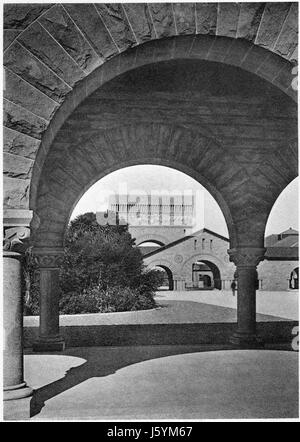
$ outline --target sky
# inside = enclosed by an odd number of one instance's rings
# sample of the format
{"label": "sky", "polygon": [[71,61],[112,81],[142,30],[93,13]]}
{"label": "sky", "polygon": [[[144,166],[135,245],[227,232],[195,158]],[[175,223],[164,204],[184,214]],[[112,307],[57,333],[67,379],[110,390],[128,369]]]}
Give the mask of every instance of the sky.
{"label": "sky", "polygon": [[[82,213],[102,211],[106,210],[108,206],[108,199],[110,194],[140,194],[160,192],[174,194],[184,194],[188,195],[192,193],[195,195],[196,217],[192,231],[198,230],[204,227],[222,235],[228,237],[228,231],[224,217],[220,208],[217,203],[207,190],[195,180],[182,172],[164,166],[140,165],[121,169],[110,174],[100,180],[91,187],[83,196],[78,203],[73,212],[71,219]],[[298,229],[298,179],[296,178],[282,193],[277,200],[271,212],[267,225],[266,232],[266,236],[275,233],[279,233],[291,227]]]}

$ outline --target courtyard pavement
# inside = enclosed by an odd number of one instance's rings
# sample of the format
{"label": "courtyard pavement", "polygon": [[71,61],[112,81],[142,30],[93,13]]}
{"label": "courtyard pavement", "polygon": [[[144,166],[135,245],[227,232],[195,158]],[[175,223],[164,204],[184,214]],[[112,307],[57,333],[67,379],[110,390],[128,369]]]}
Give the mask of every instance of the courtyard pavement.
{"label": "courtyard pavement", "polygon": [[[298,320],[299,316],[299,300],[298,291],[269,292],[267,291],[257,291],[256,297],[257,311],[259,320],[260,315],[268,315],[291,320]],[[183,292],[167,291],[158,293],[158,299],[164,300],[189,301],[201,303],[234,309],[237,309],[237,297],[232,295],[232,292],[226,291],[212,290],[214,291],[181,291]]]}
{"label": "courtyard pavement", "polygon": [[59,354],[28,354],[25,358],[25,380],[36,389],[31,402],[32,420],[111,420],[220,419],[298,418],[298,356],[297,352],[262,350],[235,350],[219,351],[201,346],[143,346],[141,347],[105,347],[71,348]]}
{"label": "courtyard pavement", "polygon": [[[282,351],[277,345],[276,350],[224,350],[224,346],[210,345],[145,345],[141,346],[67,348],[64,352],[37,354],[27,350],[25,357],[25,379],[35,390],[31,403],[31,420],[112,420],[225,419],[298,418],[298,352]],[[87,325],[219,322],[236,322],[236,298],[229,292],[210,291],[172,292],[157,292],[156,299],[160,307],[150,311],[61,316],[60,325]],[[257,321],[298,320],[298,294],[294,292],[257,292]],[[38,326],[38,317],[25,317],[25,325]]]}

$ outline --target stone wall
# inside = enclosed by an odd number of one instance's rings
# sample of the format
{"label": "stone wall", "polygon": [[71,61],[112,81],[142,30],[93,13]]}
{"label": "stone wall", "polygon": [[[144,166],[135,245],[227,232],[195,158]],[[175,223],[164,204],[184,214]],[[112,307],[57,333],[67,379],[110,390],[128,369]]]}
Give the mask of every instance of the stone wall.
{"label": "stone wall", "polygon": [[289,281],[291,273],[295,268],[299,265],[297,261],[275,261],[271,260],[269,261],[265,260],[258,265],[258,271],[259,279],[262,279],[262,289],[268,291],[285,291],[289,289]]}

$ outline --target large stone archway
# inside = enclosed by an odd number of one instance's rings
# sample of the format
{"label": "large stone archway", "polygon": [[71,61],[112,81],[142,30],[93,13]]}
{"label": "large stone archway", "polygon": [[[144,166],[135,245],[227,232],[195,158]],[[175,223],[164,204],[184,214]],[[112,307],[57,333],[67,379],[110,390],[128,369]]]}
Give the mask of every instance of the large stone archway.
{"label": "large stone archway", "polygon": [[[56,286],[64,233],[72,209],[80,197],[95,181],[116,169],[135,164],[159,164],[177,168],[199,181],[212,193],[223,211],[229,230],[231,250],[230,255],[238,270],[238,327],[234,342],[247,346],[256,345],[255,312],[255,268],[264,255],[264,231],[269,212],[278,195],[297,174],[297,112],[292,70],[297,52],[297,3],[223,3],[217,4],[181,3],[175,4],[103,4],[5,5],[5,46],[4,63],[6,70],[4,98],[5,118],[4,199],[6,238],[5,260],[20,273],[20,268],[11,264],[20,257],[13,250],[17,242],[28,237],[30,228],[40,270],[41,291],[41,330],[40,349],[63,348],[59,330]],[[21,362],[22,351],[14,349],[15,338],[8,342],[6,391],[10,399],[30,394],[24,387]],[[20,306],[20,288],[15,288],[15,294],[6,294],[8,325],[21,340],[22,329],[21,322],[14,323],[12,313],[17,298]]]}
{"label": "large stone archway", "polygon": [[[169,60],[135,69],[112,80],[87,97],[65,121],[58,132],[45,159],[36,161],[31,184],[31,207],[41,220],[35,239],[36,245],[62,247],[64,232],[72,209],[85,190],[101,177],[114,170],[134,164],[156,164],[170,166],[189,174],[206,187],[219,203],[227,222],[232,249],[238,245],[255,246],[263,241],[265,226],[271,207],[282,190],[297,174],[297,163],[283,156],[283,148],[291,156],[296,157],[296,123],[293,117],[296,108],[291,100],[271,84],[237,68],[229,67],[221,63],[193,60]],[[187,78],[190,85],[181,90],[182,78]],[[183,116],[180,109],[183,105],[186,112]],[[200,83],[205,85],[199,91]],[[291,118],[287,124],[286,115]]]}

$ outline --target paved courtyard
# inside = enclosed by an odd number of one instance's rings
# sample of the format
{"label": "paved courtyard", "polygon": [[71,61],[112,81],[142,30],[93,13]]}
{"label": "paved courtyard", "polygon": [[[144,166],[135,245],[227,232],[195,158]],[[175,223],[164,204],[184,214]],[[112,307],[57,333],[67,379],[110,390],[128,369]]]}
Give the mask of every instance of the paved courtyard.
{"label": "paved courtyard", "polygon": [[181,419],[290,418],[296,418],[298,414],[298,356],[297,352],[275,351],[212,351],[195,346],[142,346],[144,347],[80,348],[71,348],[60,354],[27,354],[25,360],[25,374],[27,381],[37,390],[31,402],[32,420],[90,419],[94,420]]}
{"label": "paved courtyard", "polygon": [[[298,353],[290,351],[270,350],[224,350],[216,345],[146,345],[142,346],[102,347],[84,347],[69,348],[63,352],[47,354],[35,354],[28,350],[25,356],[25,379],[36,390],[31,402],[31,419],[36,420],[90,419],[95,420],[177,419],[296,418],[298,414]],[[151,311],[65,316],[61,316],[61,325],[124,324],[200,321],[209,322],[236,321],[236,298],[229,292],[210,291],[166,292],[157,293],[159,308]],[[257,292],[257,320],[264,321],[296,320],[298,316],[298,295],[294,292],[277,293]],[[25,318],[25,323],[33,325],[38,323],[38,317]]]}
{"label": "paved courtyard", "polygon": [[[263,291],[257,291],[256,301],[257,305],[256,309],[259,317],[259,315],[266,315],[278,317],[291,320],[298,320],[299,316],[299,300],[298,291],[271,292]],[[212,290],[214,291],[186,291],[182,292],[168,291],[158,293],[158,300],[166,300],[189,301],[207,304],[222,307],[234,309],[236,310],[237,306],[237,296],[233,297],[232,292],[226,291]]]}

